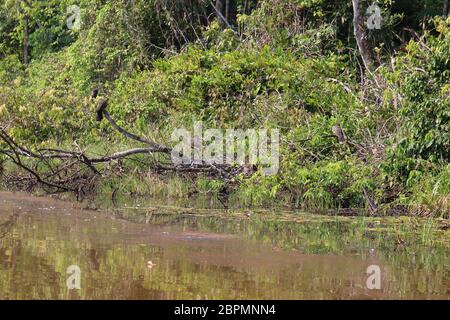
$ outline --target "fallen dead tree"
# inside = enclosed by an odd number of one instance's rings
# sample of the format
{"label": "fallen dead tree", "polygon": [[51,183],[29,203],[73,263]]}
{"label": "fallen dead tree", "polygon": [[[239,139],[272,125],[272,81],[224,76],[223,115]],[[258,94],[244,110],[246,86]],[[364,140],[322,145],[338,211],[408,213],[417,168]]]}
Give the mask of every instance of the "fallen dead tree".
{"label": "fallen dead tree", "polygon": [[[25,173],[24,177],[16,175],[12,178],[16,184],[26,185],[25,189],[30,189],[38,185],[49,193],[68,192],[75,192],[78,196],[93,190],[97,180],[101,177],[110,174],[115,171],[113,166],[121,166],[120,162],[135,155],[142,154],[150,155],[159,153],[170,156],[173,150],[169,147],[136,135],[119,126],[107,111],[107,100],[101,100],[96,111],[98,121],[107,120],[113,128],[129,139],[142,143],[145,147],[129,149],[102,156],[90,156],[75,143],[76,150],[63,150],[52,148],[33,150],[19,144],[9,135],[6,128],[0,126],[0,140],[5,147],[0,152],[2,154]],[[237,175],[243,172],[245,168],[227,165],[217,165],[205,163],[195,164],[189,161],[183,161],[183,164],[175,165],[157,163],[153,168],[156,173],[173,172],[178,174],[195,173],[201,173],[211,177],[223,179],[225,182],[230,180]],[[108,164],[99,169],[100,164]],[[30,159],[34,161],[25,161]]]}

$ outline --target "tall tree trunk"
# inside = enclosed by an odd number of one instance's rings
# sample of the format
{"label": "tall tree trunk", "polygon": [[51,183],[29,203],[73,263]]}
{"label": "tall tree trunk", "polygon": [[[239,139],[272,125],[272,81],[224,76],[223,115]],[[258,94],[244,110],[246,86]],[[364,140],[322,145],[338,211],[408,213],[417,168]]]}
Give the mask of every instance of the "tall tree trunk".
{"label": "tall tree trunk", "polygon": [[370,72],[374,70],[374,68],[378,66],[378,64],[370,47],[367,37],[366,29],[364,21],[364,15],[361,10],[361,0],[352,0],[354,17],[353,16],[354,30],[354,34],[357,42],[358,48],[362,58],[366,70]]}
{"label": "tall tree trunk", "polygon": [[217,17],[222,27],[225,27],[232,28],[232,26],[229,21],[227,15],[230,16],[232,12],[234,12],[233,8],[234,8],[235,1],[229,0],[216,0],[215,5],[211,0],[211,4],[213,5],[216,12]]}
{"label": "tall tree trunk", "polygon": [[225,22],[223,20],[224,14],[223,16],[225,6],[224,1],[226,0],[216,0],[215,5],[217,17],[221,25],[224,26],[225,24]]}
{"label": "tall tree trunk", "polygon": [[29,63],[29,17],[27,13],[24,13],[23,21],[24,23],[24,29],[23,48],[23,60],[25,65],[28,65]]}
{"label": "tall tree trunk", "polygon": [[449,13],[449,0],[444,0],[444,2],[443,13],[444,17],[448,17]]}
{"label": "tall tree trunk", "polygon": [[237,16],[237,0],[226,0],[226,18],[231,25],[235,25]]}
{"label": "tall tree trunk", "polygon": [[225,0],[216,0],[215,7],[216,5],[216,9],[222,13],[225,6],[224,3]]}
{"label": "tall tree trunk", "polygon": [[225,17],[227,21],[230,21],[230,0],[225,0]]}

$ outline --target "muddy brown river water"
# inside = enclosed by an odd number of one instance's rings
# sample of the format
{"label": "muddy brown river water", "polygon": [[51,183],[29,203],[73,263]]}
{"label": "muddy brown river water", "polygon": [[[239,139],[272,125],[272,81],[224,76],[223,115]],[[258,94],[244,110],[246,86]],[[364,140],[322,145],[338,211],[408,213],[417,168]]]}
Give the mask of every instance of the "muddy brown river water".
{"label": "muddy brown river water", "polygon": [[[0,194],[0,299],[399,299],[450,299],[449,252],[448,242],[411,240],[404,245],[400,236],[381,231],[370,231],[373,222],[363,226],[360,220],[318,219],[303,213],[304,221],[278,221],[274,219],[259,219],[256,214],[249,218],[238,218],[215,214],[170,214],[153,209],[151,213],[142,211],[119,215],[108,210],[104,212],[81,210],[71,203],[4,192]],[[69,289],[67,285],[69,265],[79,267],[80,289]],[[368,289],[368,266],[378,266],[380,270],[379,289]]]}

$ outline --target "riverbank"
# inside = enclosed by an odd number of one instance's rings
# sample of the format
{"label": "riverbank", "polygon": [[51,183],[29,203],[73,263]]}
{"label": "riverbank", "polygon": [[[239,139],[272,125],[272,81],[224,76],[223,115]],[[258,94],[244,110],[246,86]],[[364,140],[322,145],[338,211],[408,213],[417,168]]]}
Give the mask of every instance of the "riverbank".
{"label": "riverbank", "polygon": [[[380,30],[365,30],[368,34],[353,38],[352,23],[360,8],[343,5],[338,15],[333,4],[261,1],[236,21],[240,32],[208,19],[195,19],[185,26],[192,37],[166,47],[158,26],[164,25],[169,40],[180,30],[164,19],[180,13],[172,7],[160,15],[158,1],[136,3],[137,11],[120,2],[94,2],[81,29],[74,33],[63,25],[35,30],[37,39],[47,42],[46,32],[54,32],[67,42],[49,51],[36,39],[34,58],[23,64],[16,41],[0,39],[8,50],[0,55],[0,180],[10,190],[45,190],[49,193],[73,192],[81,197],[91,194],[114,198],[118,193],[150,197],[187,198],[199,194],[225,202],[228,198],[243,207],[283,206],[306,210],[364,209],[370,215],[404,215],[449,218],[450,212],[450,82],[450,18],[434,15],[420,21],[417,14],[412,25],[393,22],[407,14],[393,4],[384,3],[384,11],[392,20]],[[253,163],[174,165],[170,152],[177,143],[172,136],[180,130],[188,136],[200,122],[205,130],[216,128],[222,135],[229,130],[279,130],[279,149],[276,170],[269,175],[264,174],[264,160],[259,153]],[[63,22],[66,3],[35,7],[36,22],[52,11],[58,19],[47,21],[51,25]],[[237,142],[250,155],[249,138]],[[164,42],[156,47],[148,43],[150,35]],[[6,13],[11,25],[21,29],[22,24]],[[362,53],[357,41],[369,41],[363,47],[373,53]],[[130,30],[130,21],[141,21]]]}
{"label": "riverbank", "polygon": [[[448,219],[450,212],[446,211],[450,195],[444,195],[427,199],[427,204],[410,204],[397,201],[380,206],[378,212],[371,212],[368,208],[360,207],[336,207],[311,200],[304,202],[292,199],[292,195],[288,193],[278,192],[279,198],[272,198],[262,199],[251,191],[255,186],[245,179],[237,179],[232,183],[209,178],[206,176],[186,174],[180,175],[173,173],[162,174],[150,169],[132,167],[121,164],[120,172],[111,172],[102,177],[90,176],[93,183],[80,193],[74,192],[57,192],[53,194],[60,198],[94,204],[99,201],[95,199],[102,199],[111,204],[130,202],[138,202],[143,199],[149,199],[153,201],[170,203],[176,205],[208,209],[229,209],[239,211],[253,210],[257,211],[268,207],[283,210],[297,211],[304,210],[321,215],[327,215],[380,217],[391,216],[395,217],[404,216]],[[42,196],[53,195],[49,190],[36,184],[33,177],[25,175],[12,166],[3,170],[0,185],[4,191],[27,192]],[[96,207],[103,207],[99,203]]]}

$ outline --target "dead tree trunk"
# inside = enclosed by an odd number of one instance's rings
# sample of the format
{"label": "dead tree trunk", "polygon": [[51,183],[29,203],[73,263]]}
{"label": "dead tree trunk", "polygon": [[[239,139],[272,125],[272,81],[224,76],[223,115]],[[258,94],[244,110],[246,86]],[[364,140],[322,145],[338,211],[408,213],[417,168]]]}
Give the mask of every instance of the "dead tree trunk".
{"label": "dead tree trunk", "polygon": [[364,15],[361,9],[361,0],[352,0],[354,16],[353,18],[354,28],[354,33],[360,54],[362,58],[365,67],[367,71],[372,72],[378,65],[368,41],[367,35],[364,18]]}
{"label": "dead tree trunk", "polygon": [[[101,100],[96,110],[97,120],[106,119],[113,128],[128,138],[146,145],[142,148],[136,148],[117,152],[109,155],[93,157],[88,156],[76,143],[77,151],[70,151],[55,149],[41,149],[33,151],[16,143],[8,133],[6,129],[0,126],[0,154],[7,158],[18,167],[30,175],[21,181],[29,181],[28,188],[39,184],[52,192],[74,192],[79,195],[93,186],[97,178],[102,176],[102,172],[109,172],[109,168],[103,168],[101,173],[97,168],[96,164],[118,162],[120,167],[120,160],[127,159],[134,155],[156,154],[157,153],[172,156],[173,150],[169,147],[143,137],[134,134],[119,126],[110,115],[106,109],[108,104],[106,100]],[[182,155],[182,164],[175,164],[167,166],[160,165],[154,166],[157,171],[172,171],[182,174],[191,172],[195,174],[202,173],[214,178],[223,180],[227,183],[240,174],[245,174],[244,167],[237,167],[224,164],[213,164],[206,162],[196,163],[188,156]],[[38,164],[44,166],[48,169],[48,173],[42,174],[36,170]],[[34,159],[35,163],[31,165],[23,159]],[[13,181],[19,180],[13,177]]]}

